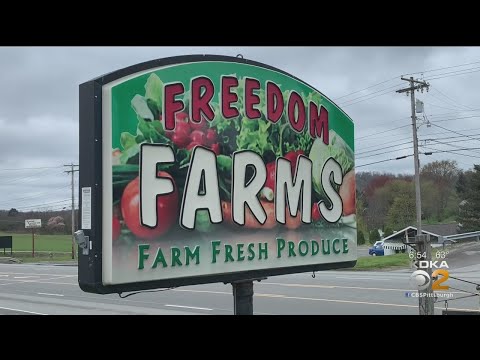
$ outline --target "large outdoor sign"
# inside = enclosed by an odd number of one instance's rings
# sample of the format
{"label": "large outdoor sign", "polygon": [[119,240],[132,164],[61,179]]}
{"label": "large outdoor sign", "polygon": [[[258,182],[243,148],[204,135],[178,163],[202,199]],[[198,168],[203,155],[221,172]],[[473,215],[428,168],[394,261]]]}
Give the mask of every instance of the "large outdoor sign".
{"label": "large outdoor sign", "polygon": [[346,114],[324,95],[306,83],[280,70],[245,59],[217,56],[184,56],[143,63],[105,75],[80,86],[80,150],[81,224],[91,243],[89,255],[79,255],[79,282],[83,290],[103,293],[213,282],[228,282],[274,275],[354,266],[357,257],[356,242],[354,153],[354,124]]}
{"label": "large outdoor sign", "polygon": [[41,219],[26,219],[25,222],[25,227],[26,229],[35,228],[41,228]]}

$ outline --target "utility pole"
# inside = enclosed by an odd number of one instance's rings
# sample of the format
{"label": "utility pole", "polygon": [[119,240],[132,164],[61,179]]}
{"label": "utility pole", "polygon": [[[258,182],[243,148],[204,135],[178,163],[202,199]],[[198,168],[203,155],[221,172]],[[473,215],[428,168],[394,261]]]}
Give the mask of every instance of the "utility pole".
{"label": "utility pole", "polygon": [[[413,134],[414,152],[415,180],[416,210],[417,228],[416,245],[417,253],[422,254],[422,258],[417,260],[431,260],[430,238],[422,234],[421,213],[422,215],[421,206],[420,177],[420,169],[418,143],[417,128],[415,106],[415,90],[422,90],[426,88],[428,92],[429,84],[424,81],[414,80],[413,76],[408,79],[401,77],[402,80],[409,82],[409,87],[395,91],[399,93],[409,92],[411,96],[411,110]],[[432,288],[430,280],[428,288],[419,292],[419,315],[434,315],[434,301]],[[430,278],[432,277],[432,270],[429,266],[426,270]]]}
{"label": "utility pole", "polygon": [[79,166],[80,165],[75,165],[72,163],[68,165],[63,165],[71,168],[71,170],[67,170],[63,172],[67,173],[71,173],[71,196],[72,202],[71,207],[72,205],[71,214],[71,221],[72,243],[72,259],[75,259],[75,241],[74,237],[75,227],[75,214],[74,201],[75,197],[74,180],[74,173],[79,171],[80,170],[74,168]]}

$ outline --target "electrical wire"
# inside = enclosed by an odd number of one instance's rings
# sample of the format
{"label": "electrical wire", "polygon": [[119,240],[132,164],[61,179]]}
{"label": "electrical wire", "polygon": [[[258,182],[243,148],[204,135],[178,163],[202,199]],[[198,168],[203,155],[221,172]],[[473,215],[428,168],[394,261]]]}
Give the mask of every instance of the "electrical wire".
{"label": "electrical wire", "polygon": [[388,147],[394,147],[403,145],[411,143],[413,143],[413,141],[409,141],[394,145],[390,142],[374,145],[372,147],[378,146],[379,147],[372,150],[357,152],[356,152],[355,156],[362,155],[368,153],[377,151],[381,149],[384,149],[384,146],[381,145],[391,145]]}
{"label": "electrical wire", "polygon": [[398,76],[396,76],[388,80],[383,81],[379,83],[372,85],[360,90],[355,91],[345,95],[339,97],[332,100],[336,101],[342,98],[352,95],[377,86],[385,83],[389,82],[398,78]]}
{"label": "electrical wire", "polygon": [[130,296],[142,293],[159,292],[175,289],[177,287],[171,287],[171,288],[152,290],[146,290],[133,292],[123,296],[121,292],[119,293],[118,294],[121,299],[124,299]]}
{"label": "electrical wire", "polygon": [[436,87],[432,87],[433,90],[437,92],[441,95],[443,96],[454,104],[458,104],[458,106],[460,106],[466,109],[468,110],[466,111],[471,111],[472,109],[471,107],[461,104],[457,101],[456,101],[450,97],[446,95],[437,88]]}
{"label": "electrical wire", "polygon": [[371,134],[355,138],[357,139],[355,140],[359,140],[368,137],[372,137],[372,138],[377,136],[388,132],[397,130],[403,128],[411,126],[411,124],[406,124],[408,125],[404,125],[387,130],[380,132],[376,132],[375,134]]}
{"label": "electrical wire", "polygon": [[15,171],[28,170],[45,169],[63,168],[63,166],[54,166],[52,167],[33,167],[27,168],[29,167],[23,168],[3,168],[5,169],[0,168],[0,172],[3,171]]}
{"label": "electrical wire", "polygon": [[445,67],[434,69],[427,70],[416,72],[405,74],[401,76],[404,76],[419,74],[423,74],[425,73],[438,71],[448,69],[460,67],[469,65],[476,64],[480,63],[480,61],[476,61],[478,62],[475,62],[463,64],[453,66]]}
{"label": "electrical wire", "polygon": [[[446,143],[442,142],[432,139],[430,139],[430,140],[440,144],[450,146],[455,148],[462,149],[462,147],[460,146],[449,143]],[[473,152],[478,153],[480,154],[478,151],[472,150]]]}
{"label": "electrical wire", "polygon": [[[345,104],[339,105],[343,108],[360,103],[364,101],[370,100],[374,98],[375,98],[388,94],[392,94],[395,92],[391,90],[389,90],[383,93],[366,98],[352,103]],[[394,89],[394,90],[398,90],[401,88],[396,88],[398,89]],[[399,86],[398,84],[397,87]]]}
{"label": "electrical wire", "polygon": [[[345,106],[345,104],[352,102],[353,102],[356,100],[366,97],[376,94],[386,91],[388,91],[385,93],[391,92],[386,90],[392,89],[399,86],[403,86],[404,85],[400,83],[374,92],[360,96],[356,98],[340,102],[339,106]],[[363,101],[368,99],[363,99],[365,100],[360,100]],[[376,95],[379,96],[381,95]]]}
{"label": "electrical wire", "polygon": [[407,155],[395,158],[387,159],[379,161],[369,163],[356,166],[354,167],[357,168],[362,167],[375,164],[386,162],[390,161],[399,160],[413,156],[413,154],[409,154],[411,155]]}
{"label": "electrical wire", "polygon": [[381,155],[385,154],[399,151],[404,150],[411,149],[411,146],[407,146],[409,147],[404,147],[399,149],[389,150],[387,151],[374,154],[372,154],[365,156],[361,156],[359,157],[355,156],[356,159],[361,159],[373,157],[380,155]]}
{"label": "electrical wire", "polygon": [[[426,94],[428,95],[426,96],[429,96],[439,101],[441,105],[442,104],[445,104],[445,100],[443,100],[436,96],[430,92]],[[454,107],[460,111],[461,110],[466,110],[464,109],[463,109],[459,106],[455,104],[450,105],[452,106],[456,106]]]}
{"label": "electrical wire", "polygon": [[479,140],[468,135],[463,134],[453,130],[449,129],[446,128],[441,126],[434,123],[431,124],[434,126],[440,128],[444,130],[449,131],[453,133],[456,133],[458,135],[462,135],[468,138],[470,138],[477,141],[480,141],[480,140]]}
{"label": "electrical wire", "polygon": [[[444,78],[449,77],[450,77],[467,74],[478,72],[480,71],[480,70],[474,70],[476,69],[480,69],[480,67],[476,68],[470,69],[464,69],[467,70],[472,70],[474,71],[458,72],[451,72],[454,74],[450,75],[442,76],[430,78],[426,79],[426,81],[430,81]],[[443,75],[442,73],[441,75]]]}

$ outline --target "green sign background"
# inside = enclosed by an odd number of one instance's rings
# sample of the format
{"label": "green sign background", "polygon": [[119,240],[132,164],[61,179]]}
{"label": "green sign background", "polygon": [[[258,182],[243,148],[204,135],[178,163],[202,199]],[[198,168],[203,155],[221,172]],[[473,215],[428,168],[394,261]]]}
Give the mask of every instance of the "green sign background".
{"label": "green sign background", "polygon": [[[329,263],[348,262],[356,259],[356,238],[354,164],[354,123],[344,112],[320,93],[302,82],[282,73],[257,66],[232,62],[207,61],[172,65],[125,78],[111,88],[111,105],[112,143],[112,195],[113,199],[112,284],[167,279],[284,267]],[[171,144],[171,135],[166,134],[158,115],[163,110],[152,102],[164,84],[181,81],[188,93],[191,79],[200,76],[211,78],[215,86],[215,94],[212,102],[218,106],[221,76],[234,75],[241,81],[245,76],[259,80],[262,88],[260,110],[264,109],[264,90],[266,80],[278,84],[286,100],[288,92],[294,90],[302,96],[306,104],[311,100],[318,106],[323,105],[329,112],[330,145],[323,145],[320,139],[312,139],[308,133],[308,116],[304,134],[295,134],[292,129],[284,130],[287,138],[279,151],[266,151],[264,160],[267,165],[288,151],[300,150],[312,160],[314,173],[313,203],[326,199],[318,181],[319,173],[327,157],[332,157],[339,162],[345,179],[350,179],[350,210],[335,225],[318,218],[311,224],[297,224],[293,228],[278,224],[270,229],[240,227],[225,220],[223,224],[210,224],[205,221],[205,213],[198,212],[196,229],[192,231],[181,228],[177,218],[168,231],[160,236],[147,238],[136,235],[126,220],[122,203],[126,188],[139,176],[139,150],[142,143],[154,143]],[[283,120],[274,125],[264,120],[246,120],[241,113],[240,118],[224,121],[216,110],[216,119],[208,126],[216,131],[221,148],[218,160],[220,175],[222,200],[228,202],[229,174],[231,155],[234,151],[252,149],[253,143],[245,142],[245,148],[236,146],[237,139],[231,138],[227,141],[222,129],[231,122],[241,129],[247,123],[255,131],[241,135],[237,130],[237,136],[253,136],[265,134],[261,147],[267,148],[274,143],[268,132],[280,126]],[[191,150],[174,146],[177,164],[158,168],[172,176],[179,191],[178,198],[181,202]],[[241,260],[237,255],[234,262],[224,255],[227,246],[235,247],[240,243],[245,243],[245,256],[249,243],[256,249],[255,256]],[[295,244],[296,257],[286,253],[279,254],[279,238]],[[221,252],[212,263],[212,241],[221,241],[217,245]],[[191,256],[188,266],[183,252],[188,247],[190,256],[198,246],[198,256]],[[268,258],[259,257],[262,244],[268,244]],[[308,254],[297,247],[302,243],[310,246]],[[314,241],[321,247],[316,254],[312,254]],[[145,121],[144,114],[153,114],[153,121]],[[140,247],[147,256],[141,261]],[[239,90],[239,98],[243,97]]]}

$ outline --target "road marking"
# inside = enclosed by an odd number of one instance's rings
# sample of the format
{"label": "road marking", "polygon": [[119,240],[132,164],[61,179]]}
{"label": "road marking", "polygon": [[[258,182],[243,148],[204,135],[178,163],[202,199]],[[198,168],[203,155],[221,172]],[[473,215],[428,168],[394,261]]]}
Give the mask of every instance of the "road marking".
{"label": "road marking", "polygon": [[165,304],[167,305],[163,305],[167,307],[183,308],[199,310],[202,310],[213,311],[213,309],[200,307],[187,306],[177,305]]}
{"label": "road marking", "polygon": [[[269,294],[257,293],[253,295],[256,297],[264,297],[284,299],[302,300],[317,301],[331,302],[346,303],[361,304],[365,305],[386,306],[399,307],[418,308],[418,303],[417,305],[395,304],[387,303],[371,302],[353,301],[349,300],[329,299],[317,298],[297,297],[289,296],[278,294]],[[174,291],[178,291],[198,293],[205,293],[220,294],[231,295],[231,292],[210,291],[204,290],[190,290],[182,289],[184,290],[176,289],[171,290]],[[478,311],[473,309],[465,309],[449,307],[449,309],[456,310],[471,310]],[[434,307],[437,309],[443,310],[443,307]]]}
{"label": "road marking", "polygon": [[185,292],[202,293],[206,293],[219,294],[223,294],[232,295],[232,292],[213,291],[207,290],[202,290],[178,289],[172,289],[172,291],[179,292]]}
{"label": "road marking", "polygon": [[53,276],[72,277],[77,277],[77,275],[76,274],[72,275],[66,275],[50,273],[50,274],[32,273],[33,272],[28,273],[10,272],[2,271],[1,270],[0,275],[26,275],[45,276]]}
{"label": "road marking", "polygon": [[57,276],[53,278],[40,279],[32,280],[18,280],[16,281],[12,279],[9,279],[9,281],[13,281],[14,282],[4,284],[0,284],[0,286],[4,286],[9,285],[21,283],[40,283],[38,284],[44,283],[59,284],[74,285],[78,286],[78,283],[69,283],[51,282],[47,281],[50,280],[55,280],[67,277],[71,277],[68,275],[66,276]]}
{"label": "road marking", "polygon": [[8,277],[10,275],[0,275],[0,277]]}
{"label": "road marking", "polygon": [[36,293],[40,295],[53,296],[63,297],[65,295],[61,294],[57,294],[45,293]]}
{"label": "road marking", "polygon": [[383,280],[388,281],[392,280],[390,278],[386,278],[368,277],[359,277],[341,276],[336,276],[336,278],[341,279],[351,279],[368,280]]}
{"label": "road marking", "polygon": [[37,278],[40,276],[17,276],[13,278],[16,279],[20,279],[33,278]]}
{"label": "road marking", "polygon": [[[257,283],[260,285],[271,285],[289,287],[317,288],[336,289],[334,288],[342,289],[365,290],[388,291],[393,291],[404,292],[408,291],[413,292],[416,290],[409,289],[387,288],[363,287],[347,286],[325,285],[306,284],[284,283],[262,282]],[[446,291],[440,293],[447,293],[464,294],[464,292],[454,291]]]}
{"label": "road marking", "polygon": [[18,309],[14,309],[5,307],[0,307],[0,309],[2,309],[6,310],[22,312],[27,313],[38,315],[47,315],[49,314],[35,312],[23,310]]}

